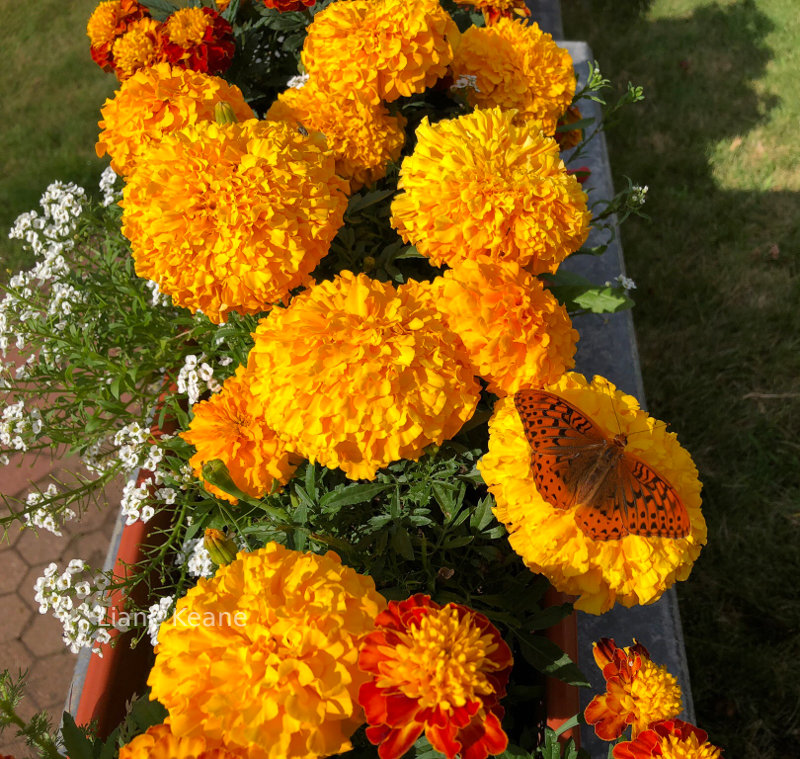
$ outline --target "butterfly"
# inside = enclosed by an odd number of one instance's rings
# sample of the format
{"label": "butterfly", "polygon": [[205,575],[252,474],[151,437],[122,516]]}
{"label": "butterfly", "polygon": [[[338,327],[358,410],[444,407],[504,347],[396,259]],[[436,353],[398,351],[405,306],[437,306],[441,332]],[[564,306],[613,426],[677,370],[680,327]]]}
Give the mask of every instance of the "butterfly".
{"label": "butterfly", "polygon": [[575,406],[553,393],[531,389],[515,392],[514,401],[532,452],[531,471],[538,491],[547,502],[559,509],[575,509],[575,523],[590,538],[601,541],[618,539],[628,534],[672,538],[686,537],[690,530],[690,521],[687,509],[680,496],[668,481],[640,458],[626,450],[627,436],[621,433],[610,438],[595,422]]}

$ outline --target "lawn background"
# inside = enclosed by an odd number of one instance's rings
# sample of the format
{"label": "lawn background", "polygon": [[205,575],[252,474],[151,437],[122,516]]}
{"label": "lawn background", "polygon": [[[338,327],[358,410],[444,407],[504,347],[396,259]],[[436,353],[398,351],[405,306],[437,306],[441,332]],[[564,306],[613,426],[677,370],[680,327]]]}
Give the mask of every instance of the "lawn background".
{"label": "lawn background", "polygon": [[[637,282],[635,316],[649,407],[657,417],[667,420],[696,458],[703,482],[710,540],[689,581],[678,586],[699,723],[726,749],[726,758],[783,759],[800,743],[800,475],[800,259],[800,85],[800,17],[794,0],[561,0],[568,38],[589,40],[605,74],[621,87],[628,80],[644,85],[647,101],[626,111],[608,138],[617,186],[627,177],[650,187],[647,208],[652,221],[630,220],[622,231],[629,272]],[[93,191],[104,164],[93,154],[100,106],[115,87],[115,79],[99,70],[90,59],[84,25],[97,0],[18,2],[0,0],[0,41],[6,57],[0,75],[0,227],[7,229],[19,213],[36,207],[43,189],[55,179],[76,181]],[[0,275],[20,265],[19,251],[0,233]]]}
{"label": "lawn background", "polygon": [[628,272],[638,284],[634,314],[649,409],[659,418],[668,420],[697,463],[704,486],[704,510],[709,526],[709,541],[689,580],[678,587],[698,721],[730,759],[786,757],[800,744],[800,314],[800,8],[795,0],[652,0],[562,0],[567,38],[588,40],[603,72],[621,88],[628,80],[644,86],[646,101],[628,110],[608,138],[616,186],[627,177],[650,188],[646,209],[652,221],[629,220],[621,232]]}

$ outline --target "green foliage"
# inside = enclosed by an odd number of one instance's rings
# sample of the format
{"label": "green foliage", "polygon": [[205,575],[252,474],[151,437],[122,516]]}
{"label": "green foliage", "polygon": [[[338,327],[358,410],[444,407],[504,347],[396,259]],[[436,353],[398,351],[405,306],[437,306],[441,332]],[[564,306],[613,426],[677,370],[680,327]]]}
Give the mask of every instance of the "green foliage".
{"label": "green foliage", "polygon": [[614,313],[631,308],[634,304],[624,287],[620,284],[607,283],[599,286],[592,283],[581,275],[560,268],[556,273],[541,276],[556,297],[572,314],[585,312],[596,313]]}

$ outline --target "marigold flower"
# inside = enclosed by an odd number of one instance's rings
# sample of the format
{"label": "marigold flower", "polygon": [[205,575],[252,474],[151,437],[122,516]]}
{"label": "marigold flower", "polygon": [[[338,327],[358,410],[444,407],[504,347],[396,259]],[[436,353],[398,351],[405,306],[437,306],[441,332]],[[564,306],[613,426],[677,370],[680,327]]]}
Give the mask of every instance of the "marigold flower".
{"label": "marigold flower", "polygon": [[152,726],[144,733],[137,736],[119,750],[119,759],[175,759],[179,757],[183,759],[245,759],[247,755],[243,752],[230,750],[206,740],[202,735],[187,737],[178,737],[173,734],[167,719],[163,724]]}
{"label": "marigold flower", "polygon": [[272,8],[277,10],[280,12],[293,12],[300,11],[315,4],[316,0],[263,0],[264,5],[268,8]]}
{"label": "marigold flower", "polygon": [[525,3],[525,0],[459,0],[459,4],[472,6],[481,10],[483,14],[485,22],[487,26],[495,23],[501,18],[517,18],[522,17],[526,18],[530,16],[530,10]]}
{"label": "marigold flower", "polygon": [[342,97],[363,99],[374,104],[382,100],[389,102],[424,91],[447,73],[459,35],[458,29],[450,16],[436,0],[339,0],[318,13],[309,27],[302,54],[302,61],[306,70],[313,78],[323,82],[328,89],[338,91]]}
{"label": "marigold flower", "polygon": [[350,749],[349,737],[364,720],[357,702],[358,689],[368,678],[358,668],[358,648],[365,635],[373,629],[373,621],[387,603],[375,589],[373,580],[343,565],[333,551],[321,556],[293,551],[271,542],[264,549],[251,553],[241,552],[235,561],[220,568],[212,579],[201,579],[177,604],[174,616],[161,625],[155,661],[148,680],[153,696],[168,708],[173,734],[183,738],[202,736],[255,759],[274,759],[330,756]]}
{"label": "marigold flower", "polygon": [[505,711],[498,702],[504,696],[513,661],[510,650],[496,629],[485,616],[462,605],[451,603],[443,607],[424,595],[418,594],[402,602],[390,601],[388,608],[375,619],[375,630],[365,638],[359,658],[359,666],[372,677],[359,691],[359,703],[364,707],[368,724],[366,736],[374,744],[379,745],[378,753],[381,759],[397,759],[407,752],[423,731],[433,747],[451,759],[459,753],[462,759],[480,759],[505,751],[508,740],[500,724]]}
{"label": "marigold flower", "polygon": [[161,24],[152,18],[146,17],[138,20],[131,24],[125,33],[115,39],[111,51],[115,73],[121,82],[141,68],[151,66],[159,61],[161,48]]}
{"label": "marigold flower", "polygon": [[247,105],[239,88],[229,84],[223,79],[192,71],[172,67],[166,63],[160,63],[152,67],[139,70],[123,82],[113,98],[107,99],[102,109],[101,131],[96,147],[98,157],[108,154],[112,157],[111,166],[120,175],[127,176],[133,172],[138,156],[165,135],[201,121],[213,121],[215,104],[222,102],[229,104],[238,120],[242,121],[254,118],[253,110]]}
{"label": "marigold flower", "polygon": [[291,449],[326,466],[342,468],[352,479],[374,479],[377,470],[400,458],[418,460],[426,446],[453,437],[474,412],[480,394],[459,340],[447,327],[428,293],[414,280],[399,288],[345,271],[331,281],[324,281],[295,297],[287,309],[274,309],[254,333],[255,344],[249,355],[248,370],[252,377],[252,392],[263,400],[266,422],[275,429]]}
{"label": "marigold flower", "polygon": [[404,240],[411,242],[436,265],[456,266],[462,261],[486,255],[494,260],[513,261],[537,274],[555,270],[561,261],[581,246],[588,235],[590,217],[586,196],[575,177],[569,175],[560,157],[557,142],[524,125],[513,124],[514,112],[494,108],[431,124],[424,118],[417,130],[417,145],[412,155],[403,159],[398,186],[401,191],[392,202],[392,223]]}
{"label": "marigold flower", "polygon": [[681,690],[676,679],[664,666],[658,666],[652,661],[646,648],[636,641],[632,647],[618,648],[613,639],[603,638],[593,646],[594,657],[606,680],[606,692],[594,697],[585,710],[585,718],[588,724],[594,725],[595,732],[602,740],[615,741],[631,725],[633,738],[655,722],[674,718],[682,711]]}
{"label": "marigold flower", "polygon": [[572,368],[578,334],[573,328],[566,310],[538,280],[513,262],[496,263],[480,258],[459,263],[456,268],[445,272],[443,278],[436,280],[442,290],[438,305],[449,325],[460,337],[479,376],[488,381],[488,390],[498,395],[513,393],[523,387],[540,386],[556,381],[568,369]]}
{"label": "marigold flower", "polygon": [[117,38],[126,32],[129,27],[133,22],[145,17],[150,17],[148,11],[135,0],[108,0],[99,4],[92,13],[87,24],[87,34],[90,40],[90,51],[93,59],[100,67],[109,72],[114,71],[114,66],[112,54],[112,45]]}
{"label": "marigold flower", "polygon": [[162,35],[162,47],[165,58],[169,63],[205,73],[220,74],[230,66],[235,50],[232,26],[210,7],[180,9],[169,16],[164,25]]}
{"label": "marigold flower", "polygon": [[706,732],[688,723],[677,719],[656,723],[649,729],[639,734],[634,740],[617,744],[613,749],[613,759],[650,759],[654,757],[662,757],[666,759],[721,759],[721,749],[708,742]]}
{"label": "marigold flower", "polygon": [[[555,137],[562,151],[574,148],[578,146],[583,138],[583,130],[574,128],[566,131],[556,132]],[[558,127],[567,126],[581,121],[583,117],[581,112],[577,106],[570,105],[564,114],[559,118]]]}
{"label": "marigold flower", "polygon": [[[263,409],[251,393],[249,379],[243,367],[239,367],[235,375],[226,380],[221,391],[208,400],[197,403],[192,407],[193,418],[188,429],[180,436],[198,450],[188,461],[195,476],[203,480],[202,469],[204,463],[215,460],[223,461],[235,485],[249,495],[258,498],[287,483],[294,473],[301,459],[289,451],[273,430],[263,420]],[[237,499],[204,480],[205,489],[217,496],[236,503]]]}
{"label": "marigold flower", "polygon": [[635,398],[618,390],[606,379],[597,377],[590,383],[577,373],[569,373],[547,388],[578,408],[612,437],[621,432],[629,437],[626,449],[666,478],[679,495],[688,513],[691,525],[689,534],[682,538],[647,537],[630,534],[615,540],[598,540],[590,537],[579,528],[575,520],[575,509],[562,509],[552,506],[537,490],[531,470],[531,450],[512,396],[500,399],[490,422],[489,450],[477,465],[497,502],[494,514],[508,527],[511,546],[532,570],[544,574],[559,591],[579,596],[574,607],[596,615],[608,610],[617,602],[629,607],[654,602],[677,580],[686,579],[706,540],[707,530],[700,508],[700,484],[692,458],[665,426],[642,411]]}
{"label": "marigold flower", "polygon": [[303,284],[324,255],[342,223],[347,202],[345,181],[335,175],[334,160],[314,142],[283,123],[251,121],[221,125],[204,121],[167,135],[147,148],[123,192],[123,232],[131,242],[138,275],[157,282],[162,292],[172,296],[173,302],[194,311],[200,310],[216,323],[222,322],[231,311],[247,314],[263,312],[286,297],[291,290]]}
{"label": "marigold flower", "polygon": [[575,77],[572,59],[568,52],[555,44],[551,35],[541,31],[537,24],[502,18],[487,28],[471,27],[463,33],[452,66],[454,77],[469,75],[476,78],[477,88],[467,90],[466,95],[470,103],[479,108],[498,106],[504,109],[517,109],[517,122],[530,121],[549,135],[553,135],[558,119],[572,102],[575,91]]}
{"label": "marigold flower", "polygon": [[401,116],[391,116],[383,104],[365,104],[361,100],[344,98],[319,86],[312,79],[301,88],[291,88],[280,94],[265,116],[269,120],[283,121],[294,126],[301,125],[308,131],[318,131],[325,135],[328,147],[336,159],[336,174],[349,180],[351,192],[355,192],[365,185],[369,185],[385,176],[388,162],[398,160],[405,141],[405,119]]}

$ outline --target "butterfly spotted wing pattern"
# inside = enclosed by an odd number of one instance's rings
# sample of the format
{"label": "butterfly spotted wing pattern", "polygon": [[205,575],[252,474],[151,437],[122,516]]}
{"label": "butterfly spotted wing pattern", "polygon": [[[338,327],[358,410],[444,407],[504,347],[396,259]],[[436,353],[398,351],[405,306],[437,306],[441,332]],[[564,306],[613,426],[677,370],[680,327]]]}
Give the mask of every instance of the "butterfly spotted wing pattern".
{"label": "butterfly spotted wing pattern", "polygon": [[609,439],[602,429],[574,405],[549,392],[537,390],[524,390],[516,393],[514,399],[531,451],[531,470],[538,492],[553,506],[563,509],[575,508],[575,520],[580,529],[594,540],[618,539],[628,534],[674,538],[686,536],[690,528],[688,513],[680,497],[668,482],[643,461],[625,450],[626,438],[622,434]]}

